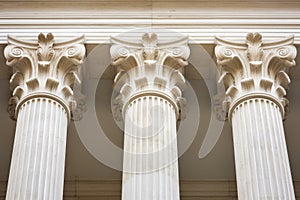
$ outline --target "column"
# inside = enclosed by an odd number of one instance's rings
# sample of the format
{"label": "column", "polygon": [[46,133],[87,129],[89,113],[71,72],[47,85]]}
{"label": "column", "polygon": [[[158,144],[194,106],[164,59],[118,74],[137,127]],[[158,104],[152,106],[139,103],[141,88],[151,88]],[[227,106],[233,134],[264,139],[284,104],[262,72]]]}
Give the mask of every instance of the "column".
{"label": "column", "polygon": [[60,42],[54,42],[54,36],[50,33],[46,35],[42,34],[38,35],[38,41],[24,41],[8,36],[8,45],[5,49],[4,53],[7,60],[7,65],[13,67],[14,73],[10,80],[10,87],[13,92],[9,102],[8,110],[12,118],[16,120],[16,129],[8,183],[6,198],[8,200],[62,199],[63,195],[64,169],[65,161],[67,130],[68,123],[73,117],[77,118],[76,114],[79,108],[75,105],[77,101],[76,96],[80,95],[80,91],[76,90],[80,88],[79,69],[79,64],[81,63],[85,53],[84,41],[84,37],[76,38],[70,41]]}
{"label": "column", "polygon": [[232,125],[236,173],[238,193],[239,199],[285,199],[290,200],[295,198],[284,131],[283,122],[288,104],[288,100],[285,97],[290,80],[287,74],[288,68],[295,65],[296,50],[293,45],[293,37],[286,38],[281,41],[269,42],[262,42],[262,36],[257,33],[249,33],[246,38],[246,43],[236,43],[231,41],[227,41],[221,38],[217,38],[217,45],[215,49],[217,60],[221,73],[219,83],[223,83],[225,88],[225,98],[223,102],[223,108],[227,113],[228,119]]}
{"label": "column", "polygon": [[142,40],[141,44],[128,41],[122,41],[116,38],[112,38],[111,56],[113,60],[113,64],[116,68],[118,72],[114,81],[114,89],[116,92],[113,108],[115,117],[124,120],[124,150],[123,165],[122,200],[180,200],[177,149],[177,126],[183,115],[182,111],[186,100],[182,96],[182,91],[185,85],[185,79],[183,75],[183,67],[187,65],[186,59],[189,57],[189,48],[187,45],[187,38],[180,38],[175,41],[163,43],[158,41],[156,34],[144,34]]}

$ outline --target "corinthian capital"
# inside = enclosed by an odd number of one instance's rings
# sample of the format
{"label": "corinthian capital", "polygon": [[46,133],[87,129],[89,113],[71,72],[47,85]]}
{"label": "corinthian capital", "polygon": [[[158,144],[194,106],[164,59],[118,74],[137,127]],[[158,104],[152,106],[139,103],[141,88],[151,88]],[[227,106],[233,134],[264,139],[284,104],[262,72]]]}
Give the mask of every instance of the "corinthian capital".
{"label": "corinthian capital", "polygon": [[293,37],[286,38],[280,41],[270,42],[262,42],[262,36],[258,33],[248,33],[245,43],[239,43],[225,40],[221,38],[217,37],[216,40],[217,45],[215,51],[219,68],[222,73],[218,83],[223,83],[225,87],[225,99],[223,102],[223,107],[230,116],[231,110],[240,102],[247,99],[257,97],[268,98],[278,105],[281,110],[283,117],[288,103],[285,97],[290,80],[287,72],[289,68],[295,65],[296,49],[293,45]]}
{"label": "corinthian capital", "polygon": [[10,98],[8,110],[13,119],[17,117],[18,110],[23,103],[32,98],[39,97],[45,97],[53,99],[59,102],[66,110],[70,119],[72,113],[76,112],[76,101],[75,96],[78,97],[83,98],[79,91],[75,91],[80,87],[81,81],[79,75],[80,69],[80,65],[85,55],[84,38],[83,36],[69,41],[59,42],[55,42],[52,34],[50,33],[45,36],[42,32],[38,37],[38,41],[23,41],[8,35],[8,45],[5,49],[4,53],[7,60],[6,65],[14,67],[14,73],[10,80],[10,87],[13,92],[13,96]]}
{"label": "corinthian capital", "polygon": [[113,44],[111,48],[112,65],[116,66],[118,72],[115,78],[115,90],[117,90],[119,95],[115,99],[114,105],[115,115],[119,119],[121,119],[121,112],[124,111],[124,107],[135,98],[146,95],[162,96],[174,105],[176,111],[182,118],[185,99],[182,98],[182,91],[185,85],[185,79],[183,75],[183,67],[188,64],[187,60],[189,56],[190,52],[189,48],[187,44],[189,38],[185,37],[179,38],[178,40],[166,42],[159,42],[156,34],[152,33],[152,34],[147,33],[142,36],[141,41],[136,43],[134,42],[124,41],[114,37],[111,39]]}

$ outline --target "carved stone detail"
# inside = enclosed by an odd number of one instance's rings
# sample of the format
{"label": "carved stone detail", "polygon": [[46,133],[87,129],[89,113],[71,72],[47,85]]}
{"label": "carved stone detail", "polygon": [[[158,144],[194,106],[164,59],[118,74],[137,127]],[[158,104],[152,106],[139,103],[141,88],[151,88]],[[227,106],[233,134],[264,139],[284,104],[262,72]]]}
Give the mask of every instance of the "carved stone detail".
{"label": "carved stone detail", "polygon": [[9,101],[8,111],[13,119],[16,119],[20,106],[26,101],[31,98],[42,96],[56,100],[64,106],[70,118],[75,113],[77,101],[75,98],[79,96],[83,99],[80,89],[81,81],[79,75],[80,65],[82,62],[85,54],[84,37],[79,37],[69,41],[59,42],[54,42],[54,37],[50,32],[46,36],[41,33],[38,37],[38,41],[22,41],[8,35],[8,45],[5,49],[4,53],[7,60],[6,65],[14,67],[14,73],[10,80],[10,87],[13,92],[13,96]]}
{"label": "carved stone detail", "polygon": [[170,101],[175,107],[179,120],[185,116],[184,110],[185,100],[182,96],[182,91],[185,86],[185,79],[183,75],[183,67],[188,64],[187,60],[189,56],[190,52],[189,48],[187,44],[189,38],[185,37],[181,38],[175,41],[162,43],[159,42],[156,34],[152,33],[152,34],[147,33],[142,36],[141,42],[137,43],[125,41],[112,37],[111,39],[113,44],[110,50],[112,59],[112,64],[116,67],[118,72],[114,79],[115,89],[120,92],[113,102],[113,108],[115,119],[122,119],[122,113],[129,102],[135,97],[148,94],[157,95],[162,95]]}
{"label": "carved stone detail", "polygon": [[240,102],[252,97],[259,96],[270,99],[280,107],[283,117],[288,106],[288,101],[285,97],[290,80],[287,74],[288,68],[295,65],[296,49],[293,45],[293,37],[289,37],[280,41],[270,42],[262,42],[262,36],[258,33],[249,33],[246,38],[246,43],[241,43],[233,42],[225,40],[219,37],[216,37],[216,41],[217,45],[215,51],[218,65],[221,72],[219,83],[223,83],[225,88],[225,98],[223,101],[223,109],[230,117],[232,109]]}

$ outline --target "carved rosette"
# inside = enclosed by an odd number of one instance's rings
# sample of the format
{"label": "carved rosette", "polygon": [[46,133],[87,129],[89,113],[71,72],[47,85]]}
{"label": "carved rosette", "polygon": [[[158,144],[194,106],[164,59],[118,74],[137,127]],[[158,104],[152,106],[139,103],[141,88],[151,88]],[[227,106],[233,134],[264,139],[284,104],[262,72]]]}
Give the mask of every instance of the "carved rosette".
{"label": "carved rosette", "polygon": [[185,99],[181,96],[185,86],[185,79],[183,75],[183,67],[188,64],[187,60],[190,54],[190,50],[187,44],[188,40],[186,36],[178,40],[164,43],[158,43],[157,35],[153,33],[151,34],[146,33],[142,37],[142,41],[139,43],[135,43],[127,41],[123,41],[116,38],[111,38],[113,44],[110,50],[112,59],[112,63],[116,68],[118,72],[114,80],[114,87],[116,91],[118,91],[113,103],[113,111],[115,118],[122,120],[126,106],[136,98],[148,95],[159,96],[168,100],[175,108],[177,114],[178,120],[184,118],[185,112]]}
{"label": "carved rosette", "polygon": [[42,32],[38,37],[38,41],[23,41],[8,35],[8,44],[4,51],[5,56],[7,60],[6,64],[13,67],[14,73],[10,80],[10,89],[13,91],[12,96],[9,101],[8,111],[13,119],[16,119],[18,114],[18,110],[23,103],[32,98],[39,97],[43,97],[53,99],[62,105],[66,110],[70,120],[71,116],[78,119],[78,109],[85,110],[76,105],[78,100],[82,101],[84,97],[80,92],[81,81],[79,76],[80,68],[80,64],[82,63],[85,53],[84,40],[83,36],[69,41],[59,42],[55,42],[52,34],[50,33],[45,36]]}
{"label": "carved rosette", "polygon": [[246,43],[239,43],[228,41],[218,37],[216,39],[217,47],[216,45],[215,52],[220,72],[222,73],[218,82],[224,84],[225,90],[225,99],[223,99],[223,112],[225,111],[229,119],[232,111],[239,103],[250,98],[260,97],[269,99],[278,105],[284,117],[288,105],[288,101],[285,97],[290,81],[289,77],[287,74],[289,67],[295,66],[296,49],[293,45],[293,37],[289,37],[280,41],[270,42],[262,42],[262,36],[258,33],[249,33],[246,38]]}

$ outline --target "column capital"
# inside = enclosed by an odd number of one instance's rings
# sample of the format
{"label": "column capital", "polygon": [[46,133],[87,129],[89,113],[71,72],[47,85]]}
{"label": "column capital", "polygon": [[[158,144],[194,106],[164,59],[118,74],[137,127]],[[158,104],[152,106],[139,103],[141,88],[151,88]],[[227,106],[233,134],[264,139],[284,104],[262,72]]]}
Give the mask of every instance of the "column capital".
{"label": "column capital", "polygon": [[20,40],[11,36],[8,36],[8,44],[4,51],[4,54],[7,60],[6,64],[13,67],[14,73],[10,80],[10,89],[13,91],[12,96],[9,101],[8,111],[12,118],[16,119],[18,114],[18,110],[23,103],[32,98],[43,97],[53,99],[59,103],[65,108],[69,118],[78,118],[80,107],[76,105],[79,100],[82,106],[82,100],[84,97],[80,92],[81,81],[79,76],[80,68],[80,64],[82,63],[85,53],[84,40],[84,36],[79,37],[72,40],[60,42],[54,41],[54,37],[50,32],[46,35],[39,33],[37,41],[28,41]]}
{"label": "column capital", "polygon": [[217,60],[217,62],[221,75],[218,83],[223,83],[225,88],[225,99],[223,99],[223,109],[227,114],[228,118],[230,119],[232,110],[242,101],[252,98],[266,98],[271,100],[278,105],[284,117],[288,102],[285,96],[290,82],[290,78],[287,74],[289,67],[295,66],[296,49],[293,45],[293,36],[278,41],[270,42],[262,42],[262,35],[258,33],[248,33],[245,43],[240,43],[229,41],[216,36],[216,44],[215,53]]}
{"label": "column capital", "polygon": [[178,118],[182,118],[184,114],[180,114],[184,108],[185,100],[182,96],[182,91],[185,86],[185,79],[183,75],[183,67],[188,64],[187,60],[190,54],[190,50],[187,44],[188,42],[188,38],[184,37],[171,41],[159,42],[156,33],[145,33],[142,37],[141,41],[136,43],[129,41],[124,41],[118,38],[112,37],[111,39],[113,44],[110,49],[112,60],[112,65],[116,66],[117,72],[118,72],[114,80],[114,86],[119,94],[113,103],[114,115],[119,121],[124,115],[124,109],[130,102],[139,97],[149,95],[162,97],[168,100],[175,108]]}

